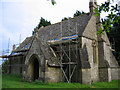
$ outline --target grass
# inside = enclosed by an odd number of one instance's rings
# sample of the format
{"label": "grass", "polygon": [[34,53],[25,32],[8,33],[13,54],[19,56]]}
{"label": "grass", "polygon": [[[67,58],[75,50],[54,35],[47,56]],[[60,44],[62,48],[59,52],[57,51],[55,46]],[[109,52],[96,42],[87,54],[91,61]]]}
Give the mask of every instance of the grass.
{"label": "grass", "polygon": [[22,77],[21,75],[15,75],[11,74],[7,75],[8,74],[3,74],[2,77],[2,87],[5,88],[118,88],[118,80],[114,80],[111,82],[101,82],[95,83],[91,85],[86,85],[78,83],[67,83],[63,82],[59,83],[42,83],[38,81],[30,83],[28,82],[23,82],[21,81]]}

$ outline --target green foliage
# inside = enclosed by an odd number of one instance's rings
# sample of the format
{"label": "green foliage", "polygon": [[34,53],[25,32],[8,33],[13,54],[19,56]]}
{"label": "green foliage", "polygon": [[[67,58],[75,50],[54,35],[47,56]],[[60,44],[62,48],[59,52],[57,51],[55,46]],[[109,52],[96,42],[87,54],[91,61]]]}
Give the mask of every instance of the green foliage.
{"label": "green foliage", "polygon": [[2,87],[5,88],[118,88],[118,80],[115,80],[111,82],[101,82],[95,83],[91,85],[86,85],[78,83],[67,83],[63,82],[57,83],[43,83],[37,80],[37,81],[31,83],[27,82],[22,82],[21,78],[22,80],[22,75],[8,74],[3,74],[2,77],[3,77],[2,80]]}
{"label": "green foliage", "polygon": [[38,29],[43,26],[45,26],[43,27],[51,25],[51,22],[46,20],[45,19],[41,17],[40,21],[36,28],[35,27],[33,33],[32,31],[33,36],[37,29]]}
{"label": "green foliage", "polygon": [[[114,24],[110,29],[109,27],[109,32],[107,32],[108,36],[110,41],[113,46],[113,49],[115,49],[114,56],[115,54],[117,61],[118,59],[119,66],[120,64],[120,43],[119,45],[120,39],[120,23],[118,24]],[[106,28],[106,27],[105,26],[105,28]]]}
{"label": "green foliage", "polygon": [[[73,17],[75,17],[81,15],[85,13],[84,11],[81,12],[77,10],[74,14]],[[64,17],[61,21],[67,20],[71,18],[71,17],[66,18],[68,17]]]}
{"label": "green foliage", "polygon": [[[100,14],[100,13],[105,12],[109,12],[111,13],[106,16],[106,19],[102,20],[102,22],[104,22],[102,26],[100,27],[103,29],[100,29],[99,33],[103,34],[101,33],[105,32],[103,31],[110,32],[110,30],[114,25],[118,25],[120,22],[119,23],[120,19],[120,10],[118,4],[114,5],[114,6],[110,4],[112,3],[109,2],[104,2],[106,3],[102,3],[102,5],[98,5],[98,8],[94,10],[96,14],[95,16],[99,16]],[[107,21],[108,19],[109,21],[110,22]]]}
{"label": "green foliage", "polygon": [[119,40],[120,36],[120,8],[119,10],[120,6],[117,5],[119,4],[113,5],[111,5],[111,2],[104,2],[106,3],[102,3],[102,5],[98,5],[98,8],[94,10],[96,13],[95,17],[96,16],[98,16],[101,14],[99,13],[105,12],[109,12],[111,13],[107,15],[105,19],[102,19],[102,24],[99,31],[97,31],[98,35],[103,34],[104,34],[104,31],[106,31],[108,35],[109,39],[111,43],[112,45],[113,43],[113,49],[115,49],[115,52],[112,53],[117,57],[115,58],[119,61],[118,62],[120,66],[120,53],[119,55],[120,51],[120,44],[119,46],[120,38]]}
{"label": "green foliage", "polygon": [[91,85],[98,88],[107,88],[105,87],[110,88],[118,88],[119,84],[120,83],[116,80],[112,80],[114,81],[107,83],[109,82],[98,82]]}
{"label": "green foliage", "polygon": [[75,17],[81,15],[85,13],[84,11],[81,12],[77,10],[75,14],[72,16]]}
{"label": "green foliage", "polygon": [[43,27],[47,26],[51,25],[51,22],[46,20],[45,19],[41,17],[40,21],[37,27],[36,28],[38,29],[43,26],[45,26]]}
{"label": "green foliage", "polygon": [[95,16],[99,16],[100,14],[101,13],[96,13]]}
{"label": "green foliage", "polygon": [[67,20],[71,18],[71,17],[66,18],[68,17],[64,17],[61,21]]}
{"label": "green foliage", "polygon": [[56,2],[52,2],[52,5],[56,4],[54,3]]}
{"label": "green foliage", "polygon": [[32,83],[38,84],[42,84],[44,83],[40,80],[36,80]]}
{"label": "green foliage", "polygon": [[52,5],[56,4],[55,0],[51,0]]}
{"label": "green foliage", "polygon": [[6,65],[9,65],[9,60],[6,59],[2,64],[2,73],[7,73],[7,69]]}

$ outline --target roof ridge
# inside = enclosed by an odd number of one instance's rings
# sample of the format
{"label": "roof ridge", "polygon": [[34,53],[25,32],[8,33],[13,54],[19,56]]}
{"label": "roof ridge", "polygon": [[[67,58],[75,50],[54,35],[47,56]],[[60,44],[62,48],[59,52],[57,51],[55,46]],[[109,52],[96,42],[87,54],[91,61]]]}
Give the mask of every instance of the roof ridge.
{"label": "roof ridge", "polygon": [[38,29],[38,33],[41,29],[44,29],[53,25],[59,24],[66,21],[80,17],[86,15],[90,15],[92,13],[85,13],[78,16],[74,17],[73,17],[67,20],[62,21],[49,25]]}

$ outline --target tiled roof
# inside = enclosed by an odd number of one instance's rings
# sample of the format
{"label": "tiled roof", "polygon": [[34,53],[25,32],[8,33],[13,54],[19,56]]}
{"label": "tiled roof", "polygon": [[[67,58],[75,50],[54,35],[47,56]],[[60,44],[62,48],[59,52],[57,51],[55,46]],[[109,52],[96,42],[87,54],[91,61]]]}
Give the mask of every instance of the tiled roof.
{"label": "tiled roof", "polygon": [[46,41],[50,40],[59,39],[62,37],[66,37],[72,35],[78,34],[78,36],[82,35],[82,34],[84,31],[92,15],[93,14],[88,13],[86,14],[84,14],[68,20],[63,21],[59,23],[54,24],[49,26],[43,27],[45,28],[40,28],[38,32],[38,36],[41,40],[46,42]]}
{"label": "tiled roof", "polygon": [[31,45],[33,36],[29,37],[27,37],[16,49],[12,52],[14,53],[14,51],[24,50],[29,49]]}

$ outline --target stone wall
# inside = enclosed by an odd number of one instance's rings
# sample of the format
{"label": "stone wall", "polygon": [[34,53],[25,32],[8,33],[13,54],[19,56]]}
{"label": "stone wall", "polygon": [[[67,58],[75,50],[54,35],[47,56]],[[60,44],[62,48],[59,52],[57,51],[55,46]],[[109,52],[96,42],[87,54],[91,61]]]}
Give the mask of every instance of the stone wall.
{"label": "stone wall", "polygon": [[119,78],[120,74],[120,66],[118,69],[118,80],[120,80],[120,76]]}
{"label": "stone wall", "polygon": [[118,68],[119,66],[111,50],[111,48],[108,43],[107,41],[107,43],[104,41],[99,41],[99,45],[98,43],[99,47],[99,73],[100,81],[106,81],[117,80],[118,78]]}
{"label": "stone wall", "polygon": [[[85,78],[90,77],[92,78],[88,78],[92,80],[90,81],[93,82],[93,83],[98,81],[99,80],[98,73],[98,53],[97,55],[98,51],[96,46],[96,52],[95,50],[94,52],[93,46],[92,42],[93,44],[93,40],[91,40],[87,38],[82,37],[82,48],[86,47],[87,48],[88,56],[88,60],[90,64],[90,68],[89,73],[88,75],[90,75]],[[95,51],[96,54],[96,56],[94,56],[93,52],[94,54]],[[96,58],[92,58],[95,57],[96,57]],[[95,59],[95,61],[93,60]],[[86,52],[86,54],[87,54],[87,53]],[[85,76],[84,75],[84,77],[85,77]]]}
{"label": "stone wall", "polygon": [[114,80],[118,79],[118,68],[119,66],[117,60],[116,60],[114,55],[113,54],[111,50],[111,47],[104,42],[104,59],[107,60],[110,67],[110,71],[109,69],[110,73],[109,78],[110,76],[112,81],[113,80],[116,79]]}
{"label": "stone wall", "polygon": [[60,82],[62,78],[62,73],[61,68],[52,67],[48,67],[46,64],[45,75],[45,82],[54,83]]}
{"label": "stone wall", "polygon": [[40,59],[39,63],[40,61],[40,63],[44,62],[43,57],[44,56],[41,50],[37,40],[35,39],[37,38],[35,38],[32,43],[31,47],[28,53],[27,54],[26,58],[25,59],[25,64],[28,64],[31,57],[31,56],[35,54],[36,56],[37,54]]}
{"label": "stone wall", "polygon": [[111,68],[111,76],[112,80],[118,80],[119,79],[120,81],[120,73],[119,75],[120,71],[119,72],[120,68]]}
{"label": "stone wall", "polygon": [[108,72],[108,68],[99,68],[99,81],[106,82],[107,81],[111,81],[109,79]]}
{"label": "stone wall", "polygon": [[60,78],[61,80],[60,76],[62,73],[61,74],[61,69],[60,68],[52,67],[48,67],[48,65],[49,64],[45,63],[47,61],[44,56],[43,52],[42,52],[38,42],[36,38],[34,38],[32,45],[26,57],[26,59],[25,63],[28,67],[26,73],[27,73],[27,77],[28,81],[32,81],[33,79],[33,62],[34,58],[38,58],[37,59],[39,62],[39,80],[43,81],[44,82],[60,82]]}
{"label": "stone wall", "polygon": [[104,59],[104,47],[103,49],[104,45],[102,41],[99,41],[98,44],[98,54],[99,68],[99,81],[111,81],[109,80],[108,71],[109,65],[107,60]]}
{"label": "stone wall", "polygon": [[34,58],[38,58],[37,59],[39,63],[39,80],[40,78],[43,82],[44,81],[44,77],[45,67],[45,61],[44,56],[37,41],[35,38],[30,49],[28,53],[27,54],[26,58],[25,59],[25,64],[27,67],[26,73],[28,81],[33,79],[33,64],[32,66]]}
{"label": "stone wall", "polygon": [[91,85],[92,81],[91,74],[91,69],[82,69],[82,84],[86,84]]}
{"label": "stone wall", "polygon": [[91,18],[88,23],[84,31],[81,36],[82,36],[92,39],[97,40],[97,31],[96,33],[97,29],[96,26],[97,28],[96,23],[96,18],[93,14],[91,17]]}
{"label": "stone wall", "polygon": [[[96,25],[96,17],[93,15],[89,21],[89,22],[85,29],[83,33],[83,37],[81,37],[81,41],[82,39],[81,43],[82,45],[81,49],[85,50],[86,47],[87,52],[81,56],[81,57],[82,60],[82,58],[84,55],[86,58],[87,56],[85,56],[86,54],[88,55],[88,59],[88,63],[90,63],[90,67],[84,66],[87,64],[83,63],[85,64],[81,67],[82,69],[82,83],[89,84],[94,83],[98,81],[99,81],[99,77],[98,66],[98,46],[97,39],[97,35],[96,30],[97,32],[96,28],[97,30]],[[80,62],[85,62],[85,57],[84,60],[83,61],[81,60],[82,61]]]}
{"label": "stone wall", "polygon": [[24,59],[22,56],[18,56],[16,57],[12,57],[8,60],[10,60],[10,63],[8,64],[12,65],[8,68],[10,69],[9,73],[16,74],[20,74],[21,73],[22,75],[23,67],[21,65],[25,63],[23,63]]}
{"label": "stone wall", "polygon": [[104,59],[107,60],[111,68],[112,67],[118,67],[119,66],[115,58],[115,57],[112,52],[111,47],[104,42],[104,48],[103,46],[104,50]]}
{"label": "stone wall", "polygon": [[[52,59],[52,61],[58,61],[54,58],[51,58],[52,57],[52,54],[50,54],[49,47],[46,43],[47,40],[59,39],[59,38],[68,36],[76,34],[78,34],[79,38],[79,43],[75,45],[76,44],[67,45],[63,47],[66,51],[69,49],[69,46],[73,48],[73,49],[79,48],[74,52],[78,52],[78,58],[77,56],[76,60],[73,52],[75,51],[71,51],[70,54],[72,54],[71,57],[70,56],[72,62],[77,62],[78,65],[77,65],[76,69],[72,78],[72,82],[79,82],[85,84],[89,84],[94,83],[98,81],[106,81],[117,80],[119,77],[120,69],[118,69],[119,66],[111,50],[110,43],[106,34],[105,32],[105,35],[98,36],[100,37],[98,39],[97,36],[96,31],[99,30],[99,26],[98,26],[95,24],[99,22],[95,20],[99,18],[97,18],[92,14],[86,14],[79,16],[59,23],[44,27],[39,29],[38,33],[36,33],[36,38],[34,37],[29,37],[34,39],[30,39],[30,42],[32,42],[30,49],[26,55],[25,61],[25,65],[27,66],[25,73],[26,71],[26,78],[28,81],[32,81],[34,73],[33,66],[34,66],[33,63],[35,57],[38,60],[39,64],[39,77],[38,79],[43,81],[46,82],[52,83],[59,82],[61,81],[63,74],[60,67],[52,66],[48,65],[48,62]],[[12,66],[11,67],[11,73],[18,73],[16,74],[22,73],[23,69],[23,68],[16,66],[13,65],[21,64],[24,59],[25,58],[21,57],[17,56],[19,57],[12,57],[10,58]],[[23,44],[26,44],[29,40],[29,38],[27,38],[26,41],[23,42]],[[59,51],[61,50],[59,47]],[[53,62],[50,63],[54,64]],[[39,38],[39,42],[38,40]]]}

